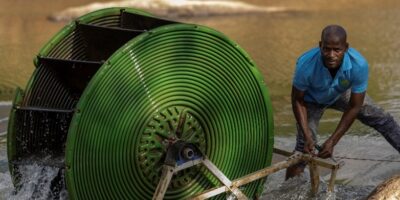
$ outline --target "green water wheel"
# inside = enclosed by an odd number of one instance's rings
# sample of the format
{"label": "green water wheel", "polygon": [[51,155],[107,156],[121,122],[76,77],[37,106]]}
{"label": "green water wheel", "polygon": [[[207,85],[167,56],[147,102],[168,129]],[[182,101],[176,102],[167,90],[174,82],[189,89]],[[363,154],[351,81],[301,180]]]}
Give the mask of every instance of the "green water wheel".
{"label": "green water wheel", "polygon": [[[18,184],[18,166],[24,164],[34,156],[39,158],[49,154],[63,161],[53,164],[66,174],[66,186],[70,199],[151,199],[161,175],[161,169],[170,140],[174,138],[194,144],[230,179],[235,179],[270,165],[272,155],[273,135],[272,110],[269,97],[261,75],[247,54],[236,44],[220,33],[207,27],[158,19],[146,13],[132,9],[110,8],[85,15],[64,28],[44,47],[35,61],[36,69],[25,91],[19,91],[15,99],[9,127],[8,153],[14,182]],[[175,174],[164,199],[184,199],[217,185],[218,181],[202,167],[193,167]],[[258,181],[241,188],[250,198],[259,192],[262,182]],[[186,118],[182,135],[175,135],[179,118],[184,111]]]}

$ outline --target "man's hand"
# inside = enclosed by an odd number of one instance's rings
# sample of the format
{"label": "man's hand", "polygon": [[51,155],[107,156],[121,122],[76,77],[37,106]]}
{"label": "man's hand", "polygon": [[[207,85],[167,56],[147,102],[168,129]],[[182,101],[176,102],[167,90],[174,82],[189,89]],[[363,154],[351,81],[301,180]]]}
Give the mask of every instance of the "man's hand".
{"label": "man's hand", "polygon": [[318,157],[325,158],[331,157],[333,153],[334,146],[338,143],[340,139],[345,133],[347,131],[354,121],[361,108],[364,101],[365,96],[365,92],[361,93],[351,93],[349,104],[349,108],[345,110],[339,123],[336,129],[329,139],[326,140],[322,147],[322,150],[318,153]]}
{"label": "man's hand", "polygon": [[332,156],[334,148],[334,144],[332,140],[331,139],[327,139],[323,145],[322,144],[322,148],[320,152],[319,150],[318,157],[324,158],[328,158]]}
{"label": "man's hand", "polygon": [[314,152],[315,144],[314,140],[310,138],[306,138],[305,140],[304,149],[304,153],[311,154],[309,155],[316,156],[316,154]]}

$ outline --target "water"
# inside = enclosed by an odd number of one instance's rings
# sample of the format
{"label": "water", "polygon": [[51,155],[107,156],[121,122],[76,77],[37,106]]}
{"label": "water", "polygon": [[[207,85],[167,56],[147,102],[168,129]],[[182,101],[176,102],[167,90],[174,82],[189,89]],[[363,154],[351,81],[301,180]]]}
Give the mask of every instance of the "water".
{"label": "water", "polygon": [[[248,52],[259,67],[270,90],[274,111],[276,146],[289,150],[293,149],[295,130],[290,103],[290,91],[292,75],[296,59],[302,52],[317,45],[321,29],[328,24],[337,23],[343,25],[348,30],[350,46],[355,47],[366,57],[370,65],[369,95],[381,106],[394,115],[396,119],[400,119],[400,84],[398,80],[400,73],[400,43],[397,37],[400,31],[400,0],[362,0],[350,3],[345,0],[338,0],[334,2],[309,0],[288,0],[284,1],[274,0],[247,0],[246,2],[262,6],[285,6],[289,11],[280,13],[237,15],[188,18],[181,18],[177,20],[210,26],[222,32],[235,41]],[[3,63],[0,68],[0,199],[23,199],[23,194],[17,198],[12,192],[13,188],[8,170],[6,152],[6,128],[10,105],[15,86],[24,87],[33,70],[32,58],[36,55],[42,45],[64,25],[64,23],[52,23],[46,19],[50,14],[68,7],[88,3],[92,0],[53,1],[39,0],[27,2],[23,0],[8,1],[0,0],[0,59]],[[337,177],[338,185],[334,194],[320,193],[319,199],[355,199],[366,194],[375,186],[392,175],[400,172],[400,164],[396,162],[386,162],[345,160],[346,164],[339,172]],[[398,153],[375,131],[356,122],[335,149],[335,157],[344,155],[359,158],[368,158],[394,160],[400,160]],[[298,183],[307,179],[290,180],[282,185],[283,171],[270,177],[268,183],[278,186],[273,190],[266,189],[272,196],[264,196],[269,199],[282,199],[278,195],[286,195],[286,191],[296,191],[294,195],[285,197],[284,199],[307,199],[307,183],[298,188]],[[328,111],[319,125],[322,140],[333,131],[341,115],[334,111]],[[48,170],[39,167],[31,166],[30,172]],[[274,160],[283,159],[275,155]],[[322,180],[327,179],[326,171]],[[344,192],[348,196],[341,196]],[[52,174],[50,169],[48,175]]]}
{"label": "water", "polygon": [[297,200],[317,199],[332,200],[361,200],[366,198],[374,186],[356,186],[340,185],[336,185],[333,192],[327,192],[327,184],[328,186],[327,180],[321,179],[319,191],[314,197],[310,192],[310,188],[309,173],[307,169],[304,174],[298,177],[295,177],[287,181],[282,181],[282,176],[284,176],[284,171],[281,171],[270,176],[269,176],[268,180],[265,185],[265,189],[261,199],[274,199]]}
{"label": "water", "polygon": [[[316,198],[311,197],[309,190],[310,188],[309,176],[307,171],[303,176],[289,180],[284,183],[284,170],[269,176],[265,185],[264,193],[261,199],[282,199],[286,200],[309,199],[332,200],[334,199],[343,200],[356,199],[360,200],[365,198],[372,190],[378,184],[395,174],[398,174],[400,169],[400,156],[383,138],[378,135],[371,134],[361,135],[346,135],[337,145],[334,156],[349,156],[357,158],[378,159],[398,162],[381,162],[370,160],[353,160],[341,159],[346,163],[338,172],[336,182],[335,193],[327,193],[327,183],[330,177],[329,170],[320,169],[321,179],[320,191]],[[48,192],[50,189],[52,180],[58,175],[59,169],[54,167],[44,167],[41,163],[46,163],[46,159],[39,163],[35,163],[28,165],[22,165],[21,171],[24,176],[22,187],[18,193],[14,193],[14,189],[8,169],[5,141],[5,136],[0,136],[1,143],[0,144],[0,199],[30,199],[34,193],[36,199],[53,199]],[[275,139],[275,146],[283,149],[290,150],[293,148],[295,139],[293,136],[277,136]],[[273,162],[277,162],[284,159],[282,156],[274,155]],[[58,199],[67,199],[67,193],[64,189]],[[324,140],[326,136],[323,136],[320,140]],[[1,113],[1,118],[6,113]]]}
{"label": "water", "polygon": [[[75,6],[94,1],[92,0],[80,0],[58,1],[36,0],[28,2],[24,0],[0,0],[0,59],[2,62],[0,66],[0,101],[8,101],[13,98],[14,88],[18,87],[24,88],[28,79],[31,75],[34,69],[33,58],[38,53],[40,48],[60,29],[66,24],[62,23],[53,23],[47,20],[47,16],[56,11],[71,6]],[[106,0],[98,0],[100,2]]]}
{"label": "water", "polygon": [[[376,185],[393,175],[399,173],[400,161],[400,154],[386,142],[384,138],[377,135],[345,135],[340,141],[335,148],[334,157],[337,161],[344,161],[345,165],[340,169],[337,175],[336,180],[338,183],[350,185],[364,185],[362,186]],[[294,138],[290,137],[276,137],[274,146],[283,149],[291,149],[294,145]],[[336,157],[350,157],[354,158],[371,159],[369,160],[363,160],[345,159],[335,158]],[[327,180],[330,175],[322,173],[321,175]],[[374,161],[374,159],[385,160],[389,162],[385,162]],[[321,140],[327,139],[326,137],[322,137]],[[388,161],[397,161],[395,162],[390,162]]]}
{"label": "water", "polygon": [[[34,163],[27,165],[20,165],[18,169],[21,175],[21,181],[19,185],[17,185],[18,191],[13,190],[13,188],[9,187],[6,189],[4,194],[6,198],[11,199],[19,200],[26,199],[35,199],[39,200],[56,199],[63,200],[68,199],[68,192],[64,189],[58,190],[54,188],[56,184],[60,184],[65,185],[63,180],[56,179],[59,174],[59,168],[52,167],[46,166],[42,166]],[[10,179],[9,176],[5,175],[4,176],[7,184]],[[58,180],[58,182],[53,181]]]}
{"label": "water", "polygon": [[[209,26],[222,32],[235,41],[248,52],[259,67],[270,90],[274,112],[274,117],[277,134],[295,134],[289,96],[291,87],[291,81],[296,59],[301,53],[317,45],[319,40],[321,30],[325,25],[333,23],[342,24],[348,31],[350,46],[355,47],[366,57],[370,65],[370,78],[368,90],[369,95],[380,105],[393,114],[396,118],[400,118],[400,104],[398,100],[400,96],[400,84],[397,80],[400,74],[399,62],[400,64],[400,43],[396,37],[400,31],[400,2],[396,0],[362,0],[350,4],[344,0],[338,0],[333,4],[325,1],[303,0],[289,0],[285,1],[273,0],[268,1],[260,0],[247,0],[246,2],[262,6],[275,6],[284,7],[289,11],[274,13],[220,16],[189,18],[178,18],[177,20]],[[39,50],[65,23],[52,23],[46,18],[57,11],[62,11],[70,6],[83,5],[93,0],[80,1],[76,0],[64,2],[38,0],[28,3],[23,0],[10,1],[0,0],[0,59],[3,63],[0,67],[0,100],[12,100],[14,88],[18,86],[24,88],[34,68],[32,60]],[[334,112],[327,112],[326,117],[327,121],[321,123],[321,134],[326,134],[331,132],[341,114]],[[373,132],[356,122],[353,131],[358,134],[364,134]]]}

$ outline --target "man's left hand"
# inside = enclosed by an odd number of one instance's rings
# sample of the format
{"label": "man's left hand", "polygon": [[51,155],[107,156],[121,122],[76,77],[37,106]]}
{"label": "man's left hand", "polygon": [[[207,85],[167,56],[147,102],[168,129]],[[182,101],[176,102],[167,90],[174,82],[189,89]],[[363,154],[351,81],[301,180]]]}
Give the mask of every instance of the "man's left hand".
{"label": "man's left hand", "polygon": [[324,158],[328,158],[332,156],[334,148],[334,144],[332,140],[331,139],[327,139],[329,140],[326,140],[324,144],[323,143],[322,148],[320,152],[319,150],[318,157]]}

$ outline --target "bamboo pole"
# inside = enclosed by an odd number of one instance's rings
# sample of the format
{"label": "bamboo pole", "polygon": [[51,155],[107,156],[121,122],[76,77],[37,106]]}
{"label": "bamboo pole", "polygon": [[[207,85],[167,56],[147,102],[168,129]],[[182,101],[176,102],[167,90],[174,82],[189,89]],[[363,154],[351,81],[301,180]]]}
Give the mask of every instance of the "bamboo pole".
{"label": "bamboo pole", "polygon": [[329,183],[328,190],[333,191],[335,176],[336,178],[336,173],[340,166],[338,163],[333,163],[329,161],[323,160],[319,158],[313,157],[307,154],[289,152],[281,149],[274,148],[274,153],[290,157],[287,160],[279,162],[271,166],[252,173],[240,178],[233,180],[231,188],[224,186],[218,186],[205,191],[191,198],[196,200],[203,199],[207,199],[225,192],[231,191],[232,188],[238,188],[241,186],[265,177],[280,170],[285,169],[292,165],[296,164],[302,161],[306,161],[310,162],[311,188],[313,195],[317,194],[319,186],[319,175],[318,166],[324,167],[332,170],[331,178]]}
{"label": "bamboo pole", "polygon": [[314,197],[317,195],[320,181],[319,177],[319,173],[317,164],[313,160],[309,162],[310,175],[311,187],[311,192]]}

